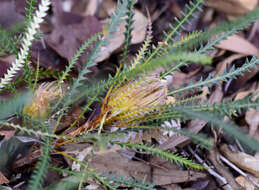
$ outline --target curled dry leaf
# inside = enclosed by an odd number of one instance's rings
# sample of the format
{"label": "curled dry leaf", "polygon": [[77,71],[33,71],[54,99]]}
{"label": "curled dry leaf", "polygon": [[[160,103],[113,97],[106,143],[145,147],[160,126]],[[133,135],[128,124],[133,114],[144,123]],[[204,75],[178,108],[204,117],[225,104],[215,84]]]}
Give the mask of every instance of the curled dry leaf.
{"label": "curled dry leaf", "polygon": [[248,154],[241,152],[234,152],[228,149],[227,145],[222,145],[220,148],[220,149],[225,156],[232,162],[240,168],[255,175],[255,176],[259,177],[259,158],[255,156],[252,156]]}
{"label": "curled dry leaf", "polygon": [[218,1],[212,0],[207,0],[206,2],[208,6],[216,9],[217,10],[224,12],[228,14],[243,14],[254,9],[257,6],[258,0],[216,0]]}

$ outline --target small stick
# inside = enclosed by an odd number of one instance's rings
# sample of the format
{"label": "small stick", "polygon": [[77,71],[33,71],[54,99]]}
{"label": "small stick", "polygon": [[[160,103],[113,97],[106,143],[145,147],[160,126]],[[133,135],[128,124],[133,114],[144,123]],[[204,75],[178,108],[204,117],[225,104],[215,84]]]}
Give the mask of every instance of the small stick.
{"label": "small stick", "polygon": [[234,190],[228,183],[226,179],[225,178],[221,176],[207,165],[202,159],[203,158],[200,158],[198,154],[197,155],[189,145],[188,148],[188,149],[194,156],[198,161],[201,164],[205,167],[209,169],[206,170],[213,176],[219,180],[224,184],[226,184],[225,187],[229,190]]}
{"label": "small stick", "polygon": [[236,171],[241,175],[245,177],[245,178],[251,182],[257,187],[259,188],[259,184],[250,177],[236,166],[223,156],[221,155],[218,157],[230,167]]}

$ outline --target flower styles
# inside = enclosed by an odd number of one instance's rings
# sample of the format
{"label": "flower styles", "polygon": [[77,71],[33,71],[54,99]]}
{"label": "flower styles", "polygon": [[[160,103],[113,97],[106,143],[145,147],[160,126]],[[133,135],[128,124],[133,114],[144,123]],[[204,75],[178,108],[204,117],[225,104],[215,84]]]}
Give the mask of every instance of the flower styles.
{"label": "flower styles", "polygon": [[73,132],[68,135],[75,136],[97,128],[104,126],[108,126],[122,128],[138,128],[138,126],[146,116],[150,116],[153,114],[158,114],[160,106],[165,105],[167,96],[167,86],[166,81],[161,80],[159,76],[154,75],[145,75],[136,80],[132,80],[127,82],[122,85],[112,86],[107,93],[104,99],[101,107],[101,111],[99,115],[93,119],[87,122],[82,126]]}

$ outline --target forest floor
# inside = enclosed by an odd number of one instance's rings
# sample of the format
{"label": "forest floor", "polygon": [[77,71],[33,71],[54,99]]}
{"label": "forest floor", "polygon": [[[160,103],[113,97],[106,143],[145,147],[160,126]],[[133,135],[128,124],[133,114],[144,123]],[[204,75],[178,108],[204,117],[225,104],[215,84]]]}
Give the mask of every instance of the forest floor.
{"label": "forest floor", "polygon": [[[237,140],[233,140],[222,134],[220,130],[207,127],[206,122],[196,119],[181,125],[193,133],[203,133],[212,139],[213,145],[210,150],[204,149],[183,136],[175,135],[164,138],[160,137],[161,133],[151,132],[145,132],[134,136],[133,141],[151,144],[155,141],[159,148],[175,152],[200,164],[210,168],[205,171],[197,171],[192,169],[184,168],[154,156],[115,147],[104,151],[100,150],[96,157],[92,157],[91,166],[103,172],[116,173],[128,178],[132,177],[155,184],[155,189],[166,190],[196,190],[239,189],[252,190],[259,189],[259,153],[246,152]],[[48,70],[50,75],[39,78],[39,82],[52,81],[55,73],[61,71],[73,57],[80,45],[94,34],[98,32],[104,31],[110,14],[116,5],[116,1],[110,0],[99,1],[95,0],[66,0],[62,1],[54,1],[45,21],[41,26],[42,39],[34,42],[31,48],[31,66]],[[239,68],[245,61],[246,57],[250,58],[254,55],[259,55],[259,20],[250,26],[220,42],[209,54],[213,61],[211,65],[190,64],[173,73],[170,88],[177,88],[192,81],[196,81],[200,78],[221,73],[234,65]],[[152,43],[155,47],[163,38],[163,31],[168,31],[170,23],[174,23],[173,17],[180,17],[188,0],[139,0],[136,5],[134,28],[132,34],[132,41],[126,63],[130,62],[141,46],[145,38],[148,25],[149,13],[152,23]],[[19,157],[6,153],[2,141],[15,135],[15,131],[0,126],[0,184],[7,189],[26,189],[26,184],[36,161],[40,154],[38,141],[29,138],[21,143]],[[199,31],[214,27],[219,23],[233,20],[254,9],[258,6],[257,0],[219,0],[206,3],[203,7],[203,11],[196,14],[182,32],[181,38],[194,31]],[[224,101],[241,99],[259,90],[259,66],[234,80],[230,80],[212,88],[203,89],[207,94],[201,101],[208,101],[212,103],[219,103]],[[109,74],[114,75],[119,65],[124,39],[123,28],[117,32],[110,45],[102,50],[98,58],[98,65],[91,68],[90,78],[94,81],[100,78],[107,78]],[[5,29],[24,19],[26,0],[0,0],[0,26]],[[243,110],[237,116],[231,118],[240,128],[255,139],[259,140],[259,111],[252,109],[247,111]],[[72,154],[79,159],[83,160],[90,155],[93,147],[85,144],[73,144],[61,150],[68,154]],[[53,154],[51,161],[57,165],[75,169],[81,168],[68,158]],[[15,54],[0,55],[0,77],[2,77],[11,63],[15,58]],[[60,181],[64,177],[54,170],[49,170],[45,179],[44,186]],[[103,189],[102,185],[93,180],[88,180],[83,189]],[[71,123],[74,117],[71,113],[63,123]],[[5,156],[11,161],[12,169],[2,164],[6,163]],[[81,68],[84,58],[80,58],[75,70]],[[1,100],[8,99],[9,93],[2,93]],[[81,111],[79,106],[72,109],[76,115]],[[77,71],[69,73],[71,77],[77,77]],[[26,86],[21,84],[18,89],[22,89]],[[121,185],[120,189],[128,188]]]}

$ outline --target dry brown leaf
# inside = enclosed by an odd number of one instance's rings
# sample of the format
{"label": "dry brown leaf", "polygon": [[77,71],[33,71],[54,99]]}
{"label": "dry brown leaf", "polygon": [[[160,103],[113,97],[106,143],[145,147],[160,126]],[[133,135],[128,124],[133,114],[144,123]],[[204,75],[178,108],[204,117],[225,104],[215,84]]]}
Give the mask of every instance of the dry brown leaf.
{"label": "dry brown leaf", "polygon": [[0,135],[6,136],[4,138],[5,140],[9,140],[15,133],[15,130],[0,130]]}
{"label": "dry brown leaf", "polygon": [[[62,1],[53,1],[53,10],[54,16],[56,20],[55,26],[51,33],[47,35],[46,40],[46,44],[50,47],[63,58],[67,59],[67,61],[71,61],[77,51],[83,43],[87,42],[90,37],[102,30],[101,24],[97,18],[93,16],[86,16],[84,17],[79,14],[74,13],[70,12],[64,12],[62,8]],[[87,60],[87,55],[90,51],[89,47],[82,56],[80,56],[77,66],[79,65],[81,66],[83,62]],[[53,61],[52,64],[56,64]]]}
{"label": "dry brown leaf", "polygon": [[162,187],[167,189],[165,190],[183,190],[179,185],[175,184],[171,184],[169,185],[165,185]]}
{"label": "dry brown leaf", "polygon": [[26,165],[32,164],[33,163],[37,161],[41,155],[42,154],[41,150],[34,150],[36,151],[32,151],[24,157],[20,158],[16,160],[13,166],[14,169],[22,167]]}
{"label": "dry brown leaf", "polygon": [[[244,190],[255,190],[257,189],[254,184],[249,181],[243,176],[239,176],[234,180],[236,180],[238,184],[244,188],[246,189]],[[256,180],[258,184],[259,181],[259,178]],[[251,177],[253,176],[248,176]]]}
{"label": "dry brown leaf", "polygon": [[98,0],[90,0],[90,2],[89,0],[85,11],[83,15],[86,16],[86,15],[90,15],[94,16],[95,12],[96,13],[98,6],[99,3]]}
{"label": "dry brown leaf", "polygon": [[186,182],[195,181],[198,179],[206,177],[206,174],[199,172],[190,170],[188,171],[183,171],[178,169],[174,169],[164,170],[159,168],[155,168],[153,172],[153,183],[157,185],[166,185],[176,183],[181,183]]}
{"label": "dry brown leaf", "polygon": [[246,55],[259,55],[259,51],[256,46],[255,46],[247,40],[242,37],[238,35],[231,35],[233,36],[229,36],[226,40],[222,40],[219,44],[215,45],[218,48],[227,50],[238,53]]}
{"label": "dry brown leaf", "polygon": [[235,100],[240,100],[246,97],[253,92],[253,90],[250,90],[246,91],[238,92],[234,100],[237,101]]}
{"label": "dry brown leaf", "polygon": [[257,129],[259,125],[259,111],[254,109],[249,109],[251,110],[247,111],[245,117],[246,121],[249,125],[249,134],[253,136],[254,136]]}
{"label": "dry brown leaf", "polygon": [[6,62],[2,62],[0,59],[0,77],[2,78],[3,77],[6,72],[7,74],[8,64]]}
{"label": "dry brown leaf", "polygon": [[[52,48],[61,56],[65,58],[69,61],[71,61],[76,52],[82,44],[83,43],[87,41],[90,37],[100,31],[101,31],[101,26],[96,18],[92,16],[88,16],[82,19],[82,21],[78,23],[68,24],[63,24],[57,25],[50,35],[48,35],[46,42]],[[86,60],[86,55],[80,57],[80,61],[82,62]]]}
{"label": "dry brown leaf", "polygon": [[2,184],[9,183],[9,180],[3,175],[1,171],[0,172],[0,186]]}
{"label": "dry brown leaf", "polygon": [[[15,24],[24,20],[24,18],[17,10],[17,2],[15,1],[10,1],[2,2],[1,0],[0,13],[0,24],[1,28],[6,29],[11,26]],[[21,2],[21,1],[22,0],[18,1]],[[24,6],[23,9],[24,11]]]}
{"label": "dry brown leaf", "polygon": [[198,69],[195,69],[187,74],[184,73],[179,71],[174,71],[172,76],[173,76],[172,80],[168,82],[168,88],[179,88],[184,84],[185,84],[189,83],[193,76],[194,77],[198,72],[199,74],[200,68],[196,68]]}
{"label": "dry brown leaf", "polygon": [[227,145],[222,145],[220,148],[220,149],[225,156],[232,162],[240,168],[257,176],[258,178],[259,176],[259,158],[242,152],[234,152],[228,149]]}
{"label": "dry brown leaf", "polygon": [[97,172],[104,173],[115,174],[119,176],[123,176],[127,178],[132,177],[136,178],[137,179],[142,180],[147,177],[148,180],[150,180],[150,166],[146,165],[141,162],[136,161],[132,161],[119,154],[116,149],[111,149],[96,155],[91,159],[90,166],[96,170]]}
{"label": "dry brown leaf", "polygon": [[[102,51],[101,51],[99,56],[96,61],[99,62],[103,61],[104,60],[110,56],[114,51],[120,48],[123,44],[125,37],[124,38],[125,26],[125,22],[123,22],[118,28],[116,32],[114,33],[114,37],[108,41],[111,42],[107,45],[109,46],[102,47]],[[134,10],[134,20],[133,27],[131,44],[136,44],[141,42],[145,39],[146,31],[148,23],[148,19],[140,12],[136,10]],[[106,24],[110,23],[109,22],[107,19]]]}
{"label": "dry brown leaf", "polygon": [[243,14],[254,9],[257,6],[258,0],[215,0],[207,0],[206,3],[208,6],[216,9],[220,11],[224,12],[228,14]]}
{"label": "dry brown leaf", "polygon": [[206,174],[200,172],[192,171],[183,171],[179,170],[177,166],[169,162],[162,161],[160,162],[164,164],[161,167],[160,164],[155,164],[152,162],[153,167],[153,171],[151,174],[151,168],[150,163],[145,164],[145,162],[135,161],[130,160],[119,153],[118,154],[118,150],[111,150],[104,152],[101,154],[94,156],[91,160],[90,166],[96,169],[97,172],[104,173],[115,174],[119,176],[123,176],[127,178],[132,177],[141,181],[144,180],[150,181],[157,185],[163,185],[175,183],[179,183],[198,180],[197,179],[206,177]]}

